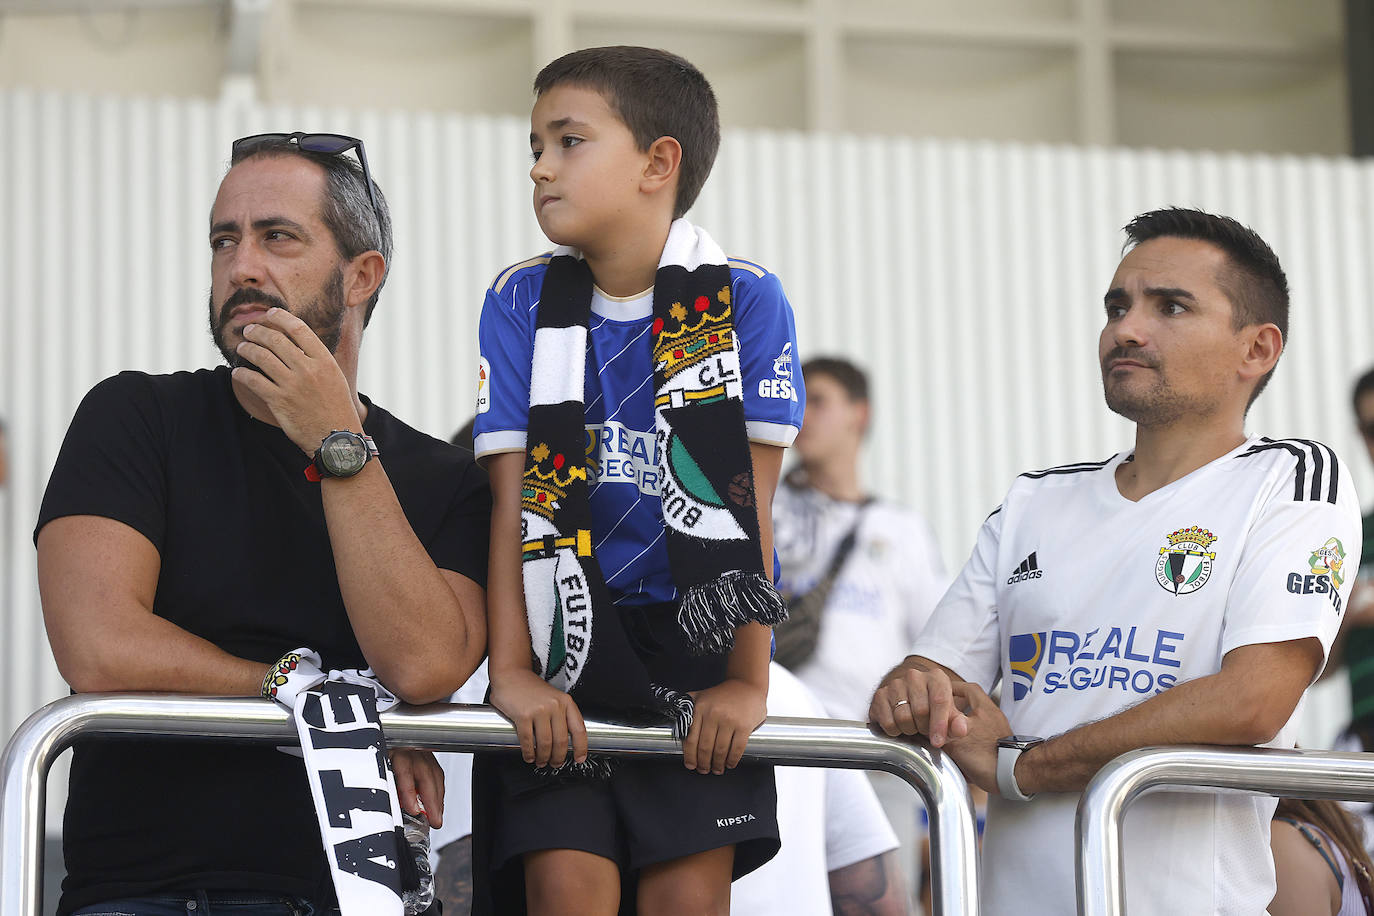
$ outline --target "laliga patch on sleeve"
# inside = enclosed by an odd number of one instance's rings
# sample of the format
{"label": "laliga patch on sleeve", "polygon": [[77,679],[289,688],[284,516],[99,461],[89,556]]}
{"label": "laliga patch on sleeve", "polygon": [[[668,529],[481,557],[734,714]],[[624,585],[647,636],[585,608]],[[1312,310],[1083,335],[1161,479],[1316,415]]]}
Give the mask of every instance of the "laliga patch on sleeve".
{"label": "laliga patch on sleeve", "polygon": [[483,357],[479,356],[479,368],[476,401],[476,413],[481,414],[489,410],[491,401],[490,396],[491,371],[489,362]]}

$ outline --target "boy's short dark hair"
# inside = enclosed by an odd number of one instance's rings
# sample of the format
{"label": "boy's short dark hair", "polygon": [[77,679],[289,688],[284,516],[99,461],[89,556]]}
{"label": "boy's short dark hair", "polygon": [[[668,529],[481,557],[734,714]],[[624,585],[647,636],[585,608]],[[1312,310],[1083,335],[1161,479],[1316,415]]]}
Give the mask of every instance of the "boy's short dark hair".
{"label": "boy's short dark hair", "polygon": [[[1217,279],[1232,304],[1232,325],[1235,330],[1266,323],[1277,326],[1286,344],[1288,336],[1289,292],[1286,277],[1276,254],[1256,232],[1233,218],[1188,208],[1170,207],[1140,214],[1123,228],[1128,238],[1125,248],[1131,248],[1160,237],[1179,238],[1207,242],[1220,249],[1226,256],[1231,269]],[[1273,373],[1272,368],[1257,384],[1250,398],[1251,404],[1265,387]]]}
{"label": "boy's short dark hair", "polygon": [[644,152],[658,138],[669,135],[683,148],[674,208],[674,218],[682,216],[693,205],[712,168],[719,147],[720,131],[717,101],[706,77],[686,59],[663,50],[631,46],[615,46],[584,49],[567,54],[546,65],[534,79],[536,97],[559,85],[574,85],[592,89],[602,94],[611,109],[627,125],[639,149]]}
{"label": "boy's short dark hair", "polygon": [[869,402],[869,386],[867,377],[863,370],[851,361],[838,357],[820,356],[807,359],[802,366],[803,378],[809,380],[815,375],[824,375],[835,381],[845,392],[852,402]]}

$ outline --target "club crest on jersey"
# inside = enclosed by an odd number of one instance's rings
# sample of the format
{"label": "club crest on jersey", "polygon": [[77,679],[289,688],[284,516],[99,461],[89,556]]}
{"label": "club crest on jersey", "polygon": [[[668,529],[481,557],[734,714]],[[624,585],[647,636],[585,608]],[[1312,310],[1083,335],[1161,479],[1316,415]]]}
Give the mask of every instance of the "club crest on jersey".
{"label": "club crest on jersey", "polygon": [[1339,588],[1344,582],[1343,567],[1346,555],[1341,541],[1335,537],[1331,537],[1319,548],[1312,552],[1308,560],[1312,575],[1328,575],[1335,586]]}
{"label": "club crest on jersey", "polygon": [[1166,536],[1169,546],[1160,548],[1155,573],[1161,587],[1177,596],[1186,595],[1198,590],[1209,580],[1216,554],[1208,550],[1219,537],[1207,530],[1194,525],[1171,533]]}

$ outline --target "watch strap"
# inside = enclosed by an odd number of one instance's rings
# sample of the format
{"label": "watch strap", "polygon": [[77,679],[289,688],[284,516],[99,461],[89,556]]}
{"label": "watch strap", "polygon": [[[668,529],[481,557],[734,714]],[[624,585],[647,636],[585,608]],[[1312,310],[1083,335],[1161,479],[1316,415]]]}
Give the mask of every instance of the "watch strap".
{"label": "watch strap", "polygon": [[1034,798],[1034,793],[1028,794],[1022,792],[1015,778],[1015,766],[1021,755],[1030,748],[1041,742],[1036,742],[1025,747],[1000,744],[997,749],[997,784],[999,792],[1003,798],[1012,801],[1025,802]]}

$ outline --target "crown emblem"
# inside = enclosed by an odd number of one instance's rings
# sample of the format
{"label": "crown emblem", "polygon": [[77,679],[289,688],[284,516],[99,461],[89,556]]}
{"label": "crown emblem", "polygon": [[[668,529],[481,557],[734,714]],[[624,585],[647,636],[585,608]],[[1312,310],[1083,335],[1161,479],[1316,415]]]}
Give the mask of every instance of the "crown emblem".
{"label": "crown emblem", "polygon": [[1173,547],[1183,543],[1194,543],[1207,550],[1218,537],[1208,530],[1195,526],[1191,526],[1171,533],[1165,537]]}
{"label": "crown emblem", "polygon": [[550,456],[550,450],[546,444],[541,442],[531,449],[529,455],[535,462],[524,471],[522,478],[522,507],[552,521],[553,512],[566,496],[568,487],[576,480],[587,481],[587,472],[585,467],[569,465],[562,453]]}
{"label": "crown emblem", "polygon": [[[676,330],[667,329],[662,318],[655,318],[652,327],[654,335],[653,354],[656,366],[661,366],[665,378],[670,378],[683,369],[710,356],[733,349],[734,335],[730,320],[730,293],[728,285],[719,290],[713,300],[705,296],[697,296],[690,310],[680,302],[675,302],[668,313],[680,323]],[[693,313],[700,314],[700,319],[694,323],[687,321]],[[711,314],[712,307],[719,307],[719,314]]]}

